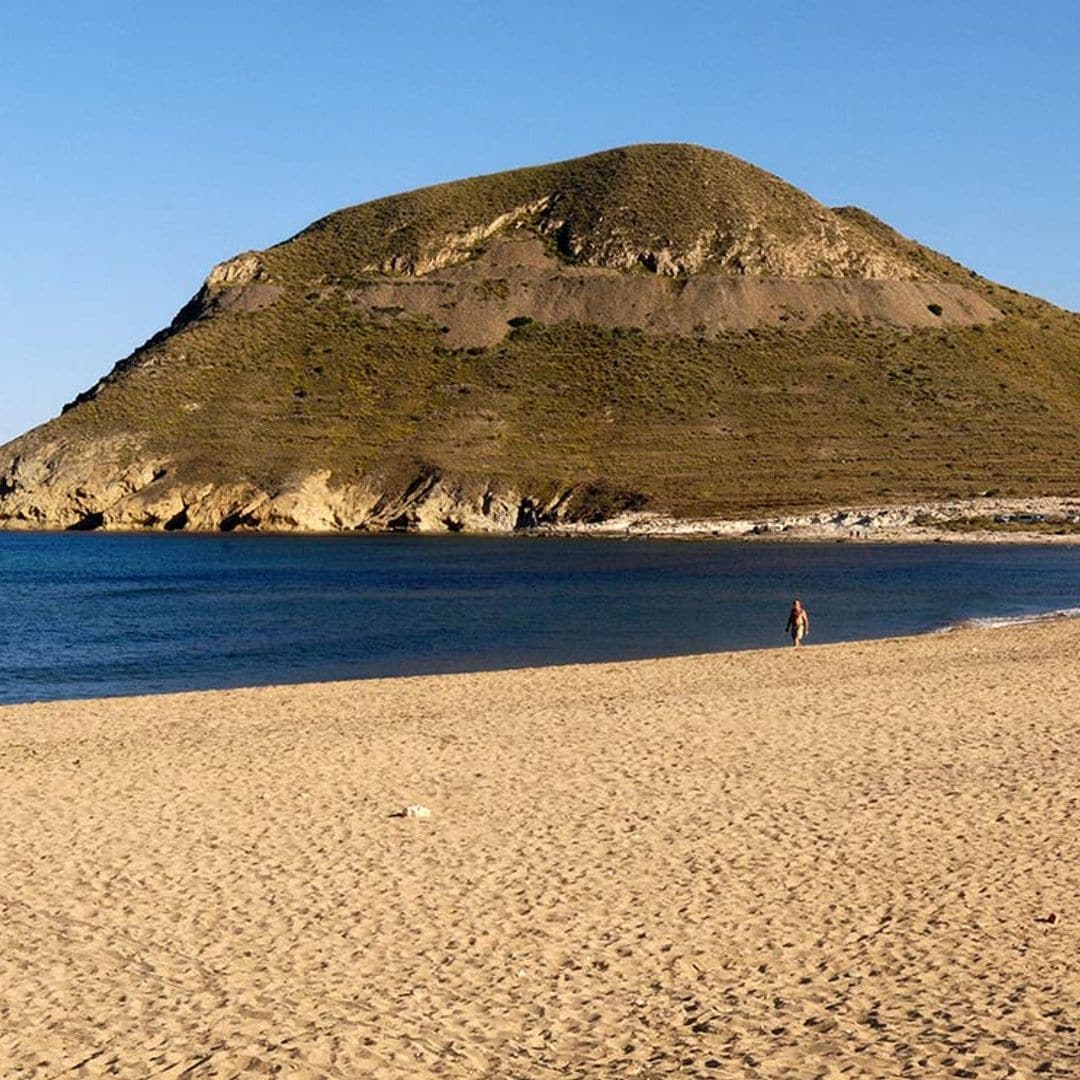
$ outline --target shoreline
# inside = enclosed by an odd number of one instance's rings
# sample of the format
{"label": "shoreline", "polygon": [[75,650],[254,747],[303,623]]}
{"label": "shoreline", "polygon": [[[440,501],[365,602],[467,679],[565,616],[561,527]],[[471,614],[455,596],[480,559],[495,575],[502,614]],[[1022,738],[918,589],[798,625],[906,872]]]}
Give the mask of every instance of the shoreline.
{"label": "shoreline", "polygon": [[[89,704],[195,695],[233,694],[274,690],[300,690],[319,687],[360,687],[371,683],[464,678],[479,676],[581,669],[685,660],[724,659],[793,651],[789,643],[770,646],[685,653],[658,654],[620,659],[574,661],[511,667],[475,668],[416,674],[376,675],[346,679],[329,678],[286,682],[253,683],[234,686],[217,686],[67,698],[38,698],[7,702],[0,701],[0,725],[2,725],[5,711],[30,706],[39,707]],[[857,638],[819,643],[815,641],[804,643],[802,649],[814,651],[947,636],[959,633],[985,633],[1080,620],[1080,606],[1073,608],[1057,609],[1025,615],[972,617],[941,626],[906,634],[891,634],[879,637]]]}
{"label": "shoreline", "polygon": [[[1067,1010],[1078,989],[1080,858],[1074,825],[1080,772],[1078,624],[1065,620],[998,630],[592,665],[9,706],[0,725],[0,834],[5,844],[0,990],[7,1012],[0,1038],[0,1072],[38,1080],[87,1065],[124,1076],[190,1070],[209,1077],[277,1071],[299,1076],[434,1077],[730,1077],[801,1080],[826,1075],[1074,1075],[1080,1051]],[[417,804],[431,815],[402,819]]]}
{"label": "shoreline", "polygon": [[14,519],[0,519],[0,532],[23,535],[71,532],[116,535],[228,536],[438,536],[534,538],[661,539],[787,542],[845,542],[899,544],[957,543],[1080,544],[1080,497],[985,497],[851,507],[831,507],[732,518],[675,516],[641,511],[625,512],[597,522],[550,521],[522,527],[469,527],[424,523],[406,527],[315,529],[277,525],[271,527],[242,525],[229,529],[180,529],[171,531],[156,527],[39,528]]}

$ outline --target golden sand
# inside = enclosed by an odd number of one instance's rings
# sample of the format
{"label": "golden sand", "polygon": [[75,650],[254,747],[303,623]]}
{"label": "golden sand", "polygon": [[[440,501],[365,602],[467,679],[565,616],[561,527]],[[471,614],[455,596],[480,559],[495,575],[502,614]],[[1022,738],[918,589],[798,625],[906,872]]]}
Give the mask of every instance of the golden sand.
{"label": "golden sand", "polygon": [[[0,710],[0,1076],[335,1077],[1080,1077],[1080,821],[1080,622],[868,643],[521,671],[20,706]],[[409,803],[431,808],[429,820],[390,816]]]}

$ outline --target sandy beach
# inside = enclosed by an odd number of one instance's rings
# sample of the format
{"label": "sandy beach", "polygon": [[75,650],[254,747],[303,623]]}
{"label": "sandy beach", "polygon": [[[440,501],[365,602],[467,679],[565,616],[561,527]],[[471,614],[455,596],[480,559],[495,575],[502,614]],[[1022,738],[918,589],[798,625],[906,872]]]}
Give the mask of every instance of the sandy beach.
{"label": "sandy beach", "polygon": [[[15,706],[0,709],[0,1076],[337,1077],[1080,1077],[1080,668],[1078,620],[898,640],[577,667]],[[431,808],[426,820],[392,816],[410,803]]]}

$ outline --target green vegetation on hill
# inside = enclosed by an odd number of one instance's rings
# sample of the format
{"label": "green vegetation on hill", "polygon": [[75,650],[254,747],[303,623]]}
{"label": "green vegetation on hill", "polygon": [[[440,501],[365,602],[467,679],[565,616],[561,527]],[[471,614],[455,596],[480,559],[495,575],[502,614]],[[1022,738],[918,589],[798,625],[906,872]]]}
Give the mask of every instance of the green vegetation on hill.
{"label": "green vegetation on hill", "polygon": [[[447,246],[447,237],[465,237],[479,226],[507,215],[547,236],[556,252],[569,262],[657,270],[656,255],[665,250],[673,254],[672,271],[720,270],[733,272],[774,273],[796,269],[788,255],[801,241],[811,245],[806,264],[797,266],[798,276],[860,276],[868,259],[883,253],[869,230],[850,229],[846,221],[781,179],[730,155],[688,144],[630,146],[570,161],[467,179],[381,199],[330,214],[264,255],[271,277],[347,283],[374,270],[412,272]],[[464,240],[460,253],[483,240]],[[844,249],[853,243],[858,248],[853,257]]]}
{"label": "green vegetation on hill", "polygon": [[[1080,435],[1080,317],[988,281],[854,208],[830,211],[782,181],[732,157],[690,146],[639,147],[407,193],[332,214],[281,245],[254,256],[239,278],[213,279],[167,331],[158,334],[63,415],[17,444],[23,458],[56,441],[76,446],[120,433],[133,436],[132,452],[170,461],[169,476],[189,484],[247,482],[270,491],[317,470],[330,470],[335,484],[374,479],[394,491],[432,472],[542,498],[581,484],[577,513],[593,518],[627,505],[691,516],[979,495],[1076,494]],[[438,265],[468,260],[490,237],[493,226],[542,235],[562,262],[640,271],[770,274],[778,267],[795,276],[911,278],[962,285],[986,297],[1006,317],[980,325],[912,328],[835,316],[708,334],[698,327],[663,336],[623,327],[510,319],[504,340],[488,347],[452,348],[439,322],[401,307],[374,309],[360,305],[347,286],[388,273],[395,281]],[[230,303],[254,284],[264,290],[256,303]],[[558,261],[535,275],[536,291],[560,271]],[[500,285],[479,281],[477,295]]]}
{"label": "green vegetation on hill", "polygon": [[1037,320],[1016,315],[984,327],[911,331],[825,320],[802,332],[772,328],[693,339],[576,325],[518,327],[493,349],[448,349],[436,325],[403,315],[382,327],[336,296],[316,308],[295,301],[257,312],[229,312],[195,323],[155,348],[156,358],[55,423],[85,436],[121,430],[145,432],[147,449],[177,456],[183,472],[212,479],[227,474],[270,487],[295,473],[328,468],[342,481],[374,473],[402,484],[423,468],[544,493],[568,482],[599,481],[647,497],[649,506],[690,514],[977,494],[990,487],[1006,494],[1075,492],[1077,435],[1080,430],[1080,320],[1061,314]]}
{"label": "green vegetation on hill", "polygon": [[[908,239],[863,209],[849,206],[834,209],[833,213],[850,225],[858,227],[883,248],[916,269],[922,278],[965,286],[985,296],[1003,313],[1023,315],[1030,317],[1050,316],[1062,310],[1042,300],[986,279],[947,256]],[[1075,313],[1064,313],[1075,318]]]}

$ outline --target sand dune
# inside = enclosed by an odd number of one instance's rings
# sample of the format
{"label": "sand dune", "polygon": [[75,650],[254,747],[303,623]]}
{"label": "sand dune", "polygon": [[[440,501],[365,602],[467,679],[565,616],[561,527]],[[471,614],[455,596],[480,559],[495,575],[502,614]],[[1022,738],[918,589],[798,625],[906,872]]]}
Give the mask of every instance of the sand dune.
{"label": "sand dune", "polygon": [[[0,1076],[579,1077],[1079,1077],[1080,622],[1058,623],[897,641],[528,671],[8,707],[0,711],[0,904]],[[411,802],[432,808],[427,821],[388,816]]]}

